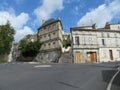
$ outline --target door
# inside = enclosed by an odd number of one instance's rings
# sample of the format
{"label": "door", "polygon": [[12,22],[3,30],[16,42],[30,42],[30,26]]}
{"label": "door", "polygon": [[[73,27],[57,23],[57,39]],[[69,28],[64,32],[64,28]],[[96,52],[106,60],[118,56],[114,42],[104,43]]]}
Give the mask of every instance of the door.
{"label": "door", "polygon": [[80,52],[76,52],[75,55],[75,61],[76,63],[80,63]]}
{"label": "door", "polygon": [[113,54],[112,50],[109,50],[110,60],[113,60]]}
{"label": "door", "polygon": [[87,55],[88,56],[87,61],[90,62],[96,62],[97,60],[97,56],[96,52],[88,52]]}
{"label": "door", "polygon": [[91,53],[91,62],[96,62],[96,58],[97,60],[96,56],[96,52],[92,52],[94,53]]}

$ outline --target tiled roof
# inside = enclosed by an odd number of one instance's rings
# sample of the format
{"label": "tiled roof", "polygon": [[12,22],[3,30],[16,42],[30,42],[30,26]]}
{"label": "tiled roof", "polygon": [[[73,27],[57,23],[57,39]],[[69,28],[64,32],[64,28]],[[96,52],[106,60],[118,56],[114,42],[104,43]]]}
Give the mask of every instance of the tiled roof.
{"label": "tiled roof", "polygon": [[41,25],[39,29],[43,27],[53,23],[59,21],[59,19],[55,19],[54,18],[50,19],[46,21]]}
{"label": "tiled roof", "polygon": [[50,19],[46,21],[44,21],[46,22],[42,24],[42,27],[48,25],[57,21],[58,20],[56,20],[52,18],[53,19]]}

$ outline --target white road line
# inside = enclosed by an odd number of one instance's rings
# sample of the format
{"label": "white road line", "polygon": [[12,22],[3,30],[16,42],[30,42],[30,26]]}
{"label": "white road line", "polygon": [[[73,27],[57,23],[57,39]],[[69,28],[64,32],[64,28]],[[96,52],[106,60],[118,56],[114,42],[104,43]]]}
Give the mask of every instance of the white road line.
{"label": "white road line", "polygon": [[38,66],[34,66],[34,68],[39,68],[39,67],[43,68],[47,67],[51,67],[51,65],[36,65]]}
{"label": "white road line", "polygon": [[114,80],[117,75],[120,71],[120,68],[118,68],[118,70],[114,75],[110,81],[108,85],[106,90],[111,90],[111,87]]}

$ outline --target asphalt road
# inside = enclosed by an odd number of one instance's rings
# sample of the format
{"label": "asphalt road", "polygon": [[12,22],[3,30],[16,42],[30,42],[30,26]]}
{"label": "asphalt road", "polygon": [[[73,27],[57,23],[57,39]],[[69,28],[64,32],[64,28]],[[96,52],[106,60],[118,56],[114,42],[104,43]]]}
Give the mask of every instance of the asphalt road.
{"label": "asphalt road", "polygon": [[[113,76],[117,71],[116,63],[112,63],[94,64],[45,64],[47,65],[40,64],[36,64],[20,63],[17,63],[13,64],[4,64],[0,65],[0,90],[106,90],[108,84]],[[120,72],[115,79],[112,85],[111,90],[120,90]]]}

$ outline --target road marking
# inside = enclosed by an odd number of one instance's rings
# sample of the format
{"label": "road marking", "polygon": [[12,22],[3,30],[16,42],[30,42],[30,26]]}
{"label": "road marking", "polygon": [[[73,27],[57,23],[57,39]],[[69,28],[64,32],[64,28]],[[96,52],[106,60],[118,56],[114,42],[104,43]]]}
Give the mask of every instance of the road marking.
{"label": "road marking", "polygon": [[29,64],[39,64],[39,62],[29,62]]}
{"label": "road marking", "polygon": [[106,90],[111,90],[111,87],[114,80],[117,75],[120,71],[120,68],[118,66],[118,70],[114,75],[110,81],[108,85]]}
{"label": "road marking", "polygon": [[38,66],[34,66],[34,68],[39,68],[39,67],[43,68],[47,67],[51,67],[51,65],[36,65]]}

